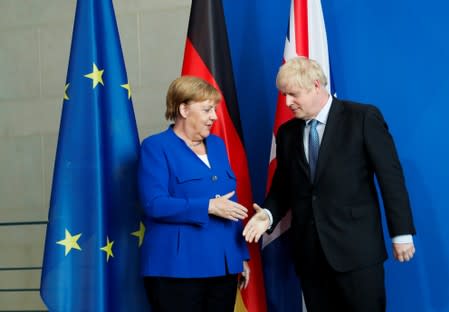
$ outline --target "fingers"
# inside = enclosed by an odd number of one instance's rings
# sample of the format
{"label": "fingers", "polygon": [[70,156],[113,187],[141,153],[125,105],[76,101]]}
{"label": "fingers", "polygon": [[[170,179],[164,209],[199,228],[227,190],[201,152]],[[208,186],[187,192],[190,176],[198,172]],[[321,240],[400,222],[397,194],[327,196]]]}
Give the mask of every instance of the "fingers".
{"label": "fingers", "polygon": [[242,220],[248,217],[248,209],[242,205],[229,199],[235,194],[235,190],[220,197],[215,198],[210,200],[210,204],[209,213],[210,213],[219,217],[231,220],[236,221]]}
{"label": "fingers", "polygon": [[223,201],[224,210],[227,211],[227,218],[232,220],[235,221],[242,220],[248,217],[248,209],[242,205],[238,203],[231,200],[229,199],[235,194],[235,190],[224,195],[219,199]]}
{"label": "fingers", "polygon": [[246,208],[243,209],[239,207],[234,207],[234,208],[231,213],[234,214],[232,215],[238,219],[242,220],[248,217],[248,216]]}
{"label": "fingers", "polygon": [[248,284],[248,280],[245,275],[245,272],[242,272],[238,278],[238,288],[241,290],[247,287]]}
{"label": "fingers", "polygon": [[398,260],[401,262],[407,262],[411,260],[413,258],[414,254],[414,250],[408,250],[403,252],[399,255]]}
{"label": "fingers", "polygon": [[258,233],[257,231],[255,238],[255,242],[258,243],[260,238],[261,238],[261,237],[265,232],[266,231],[261,232],[260,230]]}
{"label": "fingers", "polygon": [[224,205],[225,214],[225,218],[227,218],[234,221],[242,220],[248,217],[247,211],[248,211],[245,207],[235,202],[231,201],[228,200]]}
{"label": "fingers", "polygon": [[415,248],[413,244],[414,243],[409,243],[405,244],[393,244],[394,246],[393,250],[394,254],[394,257],[400,262],[406,262],[410,261],[413,257],[415,252]]}
{"label": "fingers", "polygon": [[263,210],[258,204],[254,203],[253,205],[253,209],[254,208],[256,213],[263,211]]}
{"label": "fingers", "polygon": [[257,240],[256,239],[256,233],[252,232],[250,233],[245,236],[245,240],[249,243],[256,243],[259,241]]}
{"label": "fingers", "polygon": [[239,211],[239,213],[241,213],[245,215],[245,219],[248,215],[247,216],[248,210],[245,206],[244,206],[236,202],[230,201],[232,205],[234,210]]}
{"label": "fingers", "polygon": [[245,278],[243,286],[243,289],[246,289],[249,283],[249,279],[247,278]]}
{"label": "fingers", "polygon": [[250,269],[247,261],[243,261],[243,271],[240,275],[239,278],[239,288],[240,290],[245,288],[248,286],[250,278]]}
{"label": "fingers", "polygon": [[224,218],[232,221],[236,221],[235,222],[239,221],[239,219],[235,217],[231,216],[224,216]]}
{"label": "fingers", "polygon": [[244,288],[247,288],[248,285],[250,280],[250,273],[251,273],[248,267],[248,270],[246,272],[245,281]]}
{"label": "fingers", "polygon": [[254,226],[255,221],[252,219],[248,222],[244,229],[243,234],[243,235],[248,243],[251,243],[255,241],[256,235],[255,224]]}
{"label": "fingers", "polygon": [[254,217],[250,219],[247,223],[243,230],[242,235],[246,238],[249,232],[250,226],[251,228],[251,222],[252,224],[253,220]]}
{"label": "fingers", "polygon": [[220,197],[227,199],[231,198],[235,193],[235,191],[232,191],[228,193]]}
{"label": "fingers", "polygon": [[248,243],[256,242],[257,243],[262,235],[262,234],[267,230],[262,228],[263,226],[258,223],[258,222],[254,220],[254,216],[247,224],[244,229],[242,233]]}

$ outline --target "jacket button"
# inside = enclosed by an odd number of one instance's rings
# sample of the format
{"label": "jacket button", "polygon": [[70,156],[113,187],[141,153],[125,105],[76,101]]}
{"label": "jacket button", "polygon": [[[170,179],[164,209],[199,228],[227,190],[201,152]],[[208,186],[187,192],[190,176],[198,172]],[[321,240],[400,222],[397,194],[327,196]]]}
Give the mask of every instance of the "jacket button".
{"label": "jacket button", "polygon": [[215,175],[214,174],[211,178],[212,181],[214,182],[218,180],[218,177]]}

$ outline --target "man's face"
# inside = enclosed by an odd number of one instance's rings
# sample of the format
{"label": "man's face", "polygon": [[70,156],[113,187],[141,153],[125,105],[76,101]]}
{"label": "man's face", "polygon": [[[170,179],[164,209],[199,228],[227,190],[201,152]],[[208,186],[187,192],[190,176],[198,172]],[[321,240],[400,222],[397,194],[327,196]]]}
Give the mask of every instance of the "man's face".
{"label": "man's face", "polygon": [[289,86],[282,92],[286,97],[286,104],[293,113],[295,117],[301,119],[306,120],[313,119],[318,113],[320,109],[319,102],[319,95],[317,88],[315,86],[308,90],[303,88]]}

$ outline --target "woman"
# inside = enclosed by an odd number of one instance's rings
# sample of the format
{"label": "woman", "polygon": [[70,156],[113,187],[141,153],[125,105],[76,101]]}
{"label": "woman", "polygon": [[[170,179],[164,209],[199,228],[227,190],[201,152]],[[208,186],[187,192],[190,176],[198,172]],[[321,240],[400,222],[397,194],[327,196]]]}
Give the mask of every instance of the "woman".
{"label": "woman", "polygon": [[146,232],[142,250],[142,271],[149,300],[152,306],[152,311],[196,311],[233,311],[239,272],[245,278],[241,286],[246,288],[249,278],[249,270],[246,261],[250,257],[243,237],[241,220],[247,217],[247,209],[235,201],[236,180],[228,159],[224,144],[220,138],[210,134],[211,128],[217,118],[216,107],[221,100],[219,92],[204,80],[189,76],[184,76],[172,81],[167,93],[165,118],[174,122],[168,129],[145,139],[142,144],[139,169],[139,188],[145,215]]}

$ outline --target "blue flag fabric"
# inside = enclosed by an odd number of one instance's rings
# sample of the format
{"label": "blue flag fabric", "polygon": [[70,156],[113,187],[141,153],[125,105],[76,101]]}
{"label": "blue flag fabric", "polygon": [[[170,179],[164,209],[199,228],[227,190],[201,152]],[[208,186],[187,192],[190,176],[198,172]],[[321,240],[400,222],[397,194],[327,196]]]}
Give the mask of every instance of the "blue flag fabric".
{"label": "blue flag fabric", "polygon": [[113,6],[111,0],[78,0],[74,24],[72,42],[55,163],[41,283],[41,296],[50,311],[148,311],[142,279],[139,275],[139,247],[143,240],[144,228],[139,217],[136,178],[139,142],[129,86],[123,59]]}

